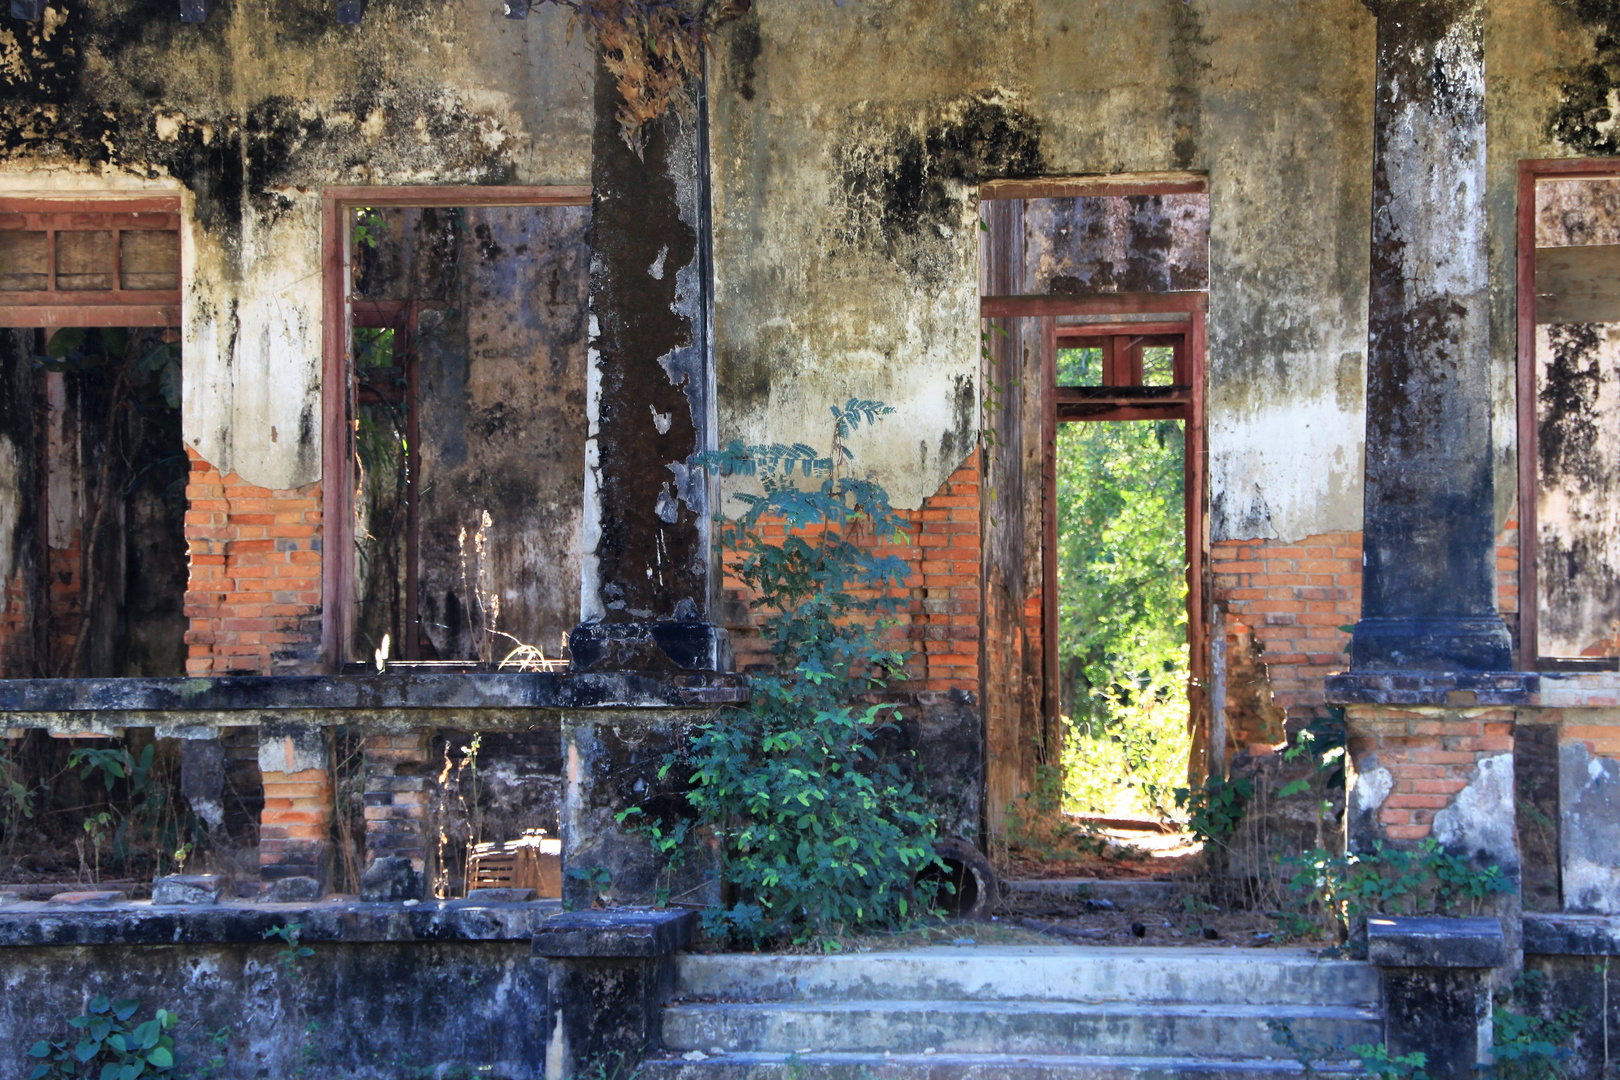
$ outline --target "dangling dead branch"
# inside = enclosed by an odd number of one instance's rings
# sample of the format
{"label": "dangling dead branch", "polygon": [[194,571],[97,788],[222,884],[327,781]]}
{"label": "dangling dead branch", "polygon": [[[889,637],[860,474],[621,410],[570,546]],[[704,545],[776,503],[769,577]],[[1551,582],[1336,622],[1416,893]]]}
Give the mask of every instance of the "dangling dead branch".
{"label": "dangling dead branch", "polygon": [[688,79],[700,75],[702,56],[716,28],[747,13],[753,0],[547,0],[573,12],[569,33],[580,23],[615,80],[622,99],[617,114],[624,141],[639,155],[643,149],[646,125],[662,118],[673,107],[683,115],[689,115],[693,103],[687,89]]}

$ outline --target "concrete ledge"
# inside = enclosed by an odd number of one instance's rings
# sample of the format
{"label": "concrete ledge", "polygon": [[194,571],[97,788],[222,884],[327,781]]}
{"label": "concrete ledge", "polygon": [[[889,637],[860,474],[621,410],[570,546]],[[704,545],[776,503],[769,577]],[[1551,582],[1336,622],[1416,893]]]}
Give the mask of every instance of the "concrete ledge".
{"label": "concrete ledge", "polygon": [[408,672],[355,676],[250,676],[215,678],[66,679],[0,680],[0,727],[38,727],[65,730],[126,726],[149,726],[175,730],[256,724],[266,719],[285,719],[314,724],[346,724],[364,720],[407,722],[451,721],[460,710],[480,710],[479,725],[491,714],[511,714],[514,721],[532,720],[537,713],[593,709],[689,709],[747,701],[749,684],[744,676],[713,673],[644,674],[632,672],[443,673]]}
{"label": "concrete ledge", "polygon": [[537,926],[560,910],[560,902],[502,903],[456,900],[412,904],[345,901],[295,904],[228,903],[206,906],[157,906],[141,902],[106,904],[88,907],[42,902],[0,904],[0,947],[210,944],[263,944],[268,930],[297,922],[302,942],[436,942],[519,941],[531,938]]}
{"label": "concrete ledge", "polygon": [[1620,956],[1620,916],[1527,914],[1523,919],[1523,949],[1526,954],[1580,956]]}
{"label": "concrete ledge", "polygon": [[1399,917],[1373,916],[1367,920],[1369,962],[1380,967],[1435,968],[1494,968],[1507,961],[1506,941],[1499,920],[1492,918]]}
{"label": "concrete ledge", "polygon": [[1461,707],[1515,705],[1536,705],[1540,687],[1540,675],[1529,672],[1427,672],[1369,671],[1332,675],[1327,678],[1326,698],[1329,705],[1391,705]]}
{"label": "concrete ledge", "polygon": [[698,920],[696,912],[674,909],[597,909],[562,913],[545,920],[534,931],[532,950],[535,955],[555,959],[624,958],[652,958],[661,957],[690,946]]}

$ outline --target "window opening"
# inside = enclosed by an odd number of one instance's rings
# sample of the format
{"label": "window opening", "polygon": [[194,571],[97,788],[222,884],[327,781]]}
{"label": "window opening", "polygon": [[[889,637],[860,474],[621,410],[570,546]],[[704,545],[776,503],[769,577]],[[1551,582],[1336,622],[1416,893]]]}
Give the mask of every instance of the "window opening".
{"label": "window opening", "polygon": [[468,670],[518,666],[535,669],[561,664],[566,634],[578,620],[588,285],[588,194],[571,189],[492,189],[489,204],[478,189],[368,189],[350,198],[340,189],[328,197],[331,277],[342,338],[328,342],[329,385],[343,390],[326,408],[334,439],[326,449],[331,474],[348,477],[328,509],[325,618],[328,656],[357,670],[394,662]]}
{"label": "window opening", "polygon": [[1505,619],[1516,634],[1526,669],[1620,669],[1620,442],[1611,419],[1620,402],[1620,161],[1521,162],[1519,189],[1519,372],[1519,588],[1500,597]]}
{"label": "window opening", "polygon": [[190,466],[180,434],[181,356],[179,337],[180,237],[177,197],[64,199],[3,197],[0,202],[0,453],[16,467],[0,471],[0,578],[5,585],[0,632],[0,677],[175,676],[185,674],[188,570],[185,491]]}

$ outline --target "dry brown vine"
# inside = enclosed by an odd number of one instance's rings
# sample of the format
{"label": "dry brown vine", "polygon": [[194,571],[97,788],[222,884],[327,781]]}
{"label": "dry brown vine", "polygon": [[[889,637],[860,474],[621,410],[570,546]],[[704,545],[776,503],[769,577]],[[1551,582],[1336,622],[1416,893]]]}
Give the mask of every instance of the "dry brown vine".
{"label": "dry brown vine", "polygon": [[617,116],[624,141],[639,154],[644,146],[646,126],[664,116],[672,108],[687,116],[692,106],[687,80],[700,76],[703,52],[716,28],[747,13],[753,0],[546,0],[573,12],[569,32],[581,24],[617,85],[621,98]]}

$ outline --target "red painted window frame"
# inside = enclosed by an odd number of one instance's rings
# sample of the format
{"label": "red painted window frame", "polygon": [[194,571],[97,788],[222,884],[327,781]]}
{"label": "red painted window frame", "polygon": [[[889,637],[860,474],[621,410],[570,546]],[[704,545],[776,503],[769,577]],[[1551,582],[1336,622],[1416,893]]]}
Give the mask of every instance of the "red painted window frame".
{"label": "red painted window frame", "polygon": [[592,198],[589,185],[511,186],[483,185],[442,186],[332,186],[322,191],[322,422],[323,531],[322,586],[322,667],[330,674],[341,672],[352,623],[352,586],[354,570],[353,497],[350,472],[354,405],[349,210],[360,207],[400,207],[589,206]]}
{"label": "red painted window frame", "polygon": [[1519,539],[1519,669],[1533,672],[1541,667],[1542,659],[1539,653],[1539,540],[1537,510],[1539,487],[1539,437],[1536,406],[1535,311],[1535,246],[1536,180],[1547,178],[1620,178],[1620,157],[1572,159],[1527,159],[1519,161],[1516,200],[1516,398],[1517,488]]}
{"label": "red painted window frame", "polygon": [[[174,327],[181,326],[181,290],[133,290],[122,288],[119,234],[126,231],[177,231],[184,244],[180,195],[123,195],[109,194],[62,196],[32,193],[0,196],[0,217],[23,217],[31,231],[44,231],[47,236],[46,290],[39,291],[0,291],[0,326],[19,328],[99,327],[104,326]],[[55,269],[55,234],[66,231],[112,231],[111,286],[109,290],[58,290]]]}

